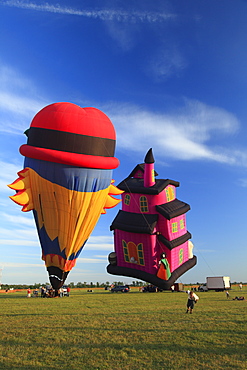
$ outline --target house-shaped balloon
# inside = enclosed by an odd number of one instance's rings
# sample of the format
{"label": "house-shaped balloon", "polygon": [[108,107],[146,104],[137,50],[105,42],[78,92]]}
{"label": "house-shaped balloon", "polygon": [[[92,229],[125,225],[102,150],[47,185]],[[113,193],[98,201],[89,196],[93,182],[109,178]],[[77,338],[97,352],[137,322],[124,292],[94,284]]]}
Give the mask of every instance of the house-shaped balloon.
{"label": "house-shaped balloon", "polygon": [[120,190],[124,191],[122,195],[122,208],[113,221],[110,229],[114,231],[114,242],[115,252],[110,253],[109,258],[109,264],[106,270],[111,274],[133,277],[150,283],[162,289],[169,289],[179,277],[196,264],[196,256],[193,256],[193,245],[191,241],[191,234],[187,231],[186,218],[186,212],[190,210],[190,206],[186,203],[177,199],[176,194],[176,189],[179,185],[179,182],[168,179],[154,179],[157,175],[154,169],[154,160],[151,148],[146,155],[144,164],[137,165],[127,178],[121,182],[118,186]]}

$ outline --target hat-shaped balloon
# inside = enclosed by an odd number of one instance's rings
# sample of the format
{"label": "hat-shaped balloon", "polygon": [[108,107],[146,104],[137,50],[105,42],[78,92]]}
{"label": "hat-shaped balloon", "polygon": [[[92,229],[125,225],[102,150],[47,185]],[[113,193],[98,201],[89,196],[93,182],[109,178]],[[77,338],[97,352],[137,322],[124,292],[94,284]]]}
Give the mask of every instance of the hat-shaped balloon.
{"label": "hat-shaped balloon", "polygon": [[84,167],[106,169],[114,169],[119,166],[119,161],[114,156],[116,137],[114,126],[108,117],[101,111],[95,108],[83,108],[71,103],[55,103],[43,108],[32,120],[30,128],[26,131],[28,138],[27,144],[20,147],[21,154],[27,157],[53,162]]}
{"label": "hat-shaped balloon", "polygon": [[112,170],[118,166],[119,162],[114,156],[116,137],[114,126],[108,117],[102,112],[95,108],[83,108],[71,103],[55,103],[43,108],[33,119],[29,128],[26,132],[28,139],[27,144],[20,146],[20,153],[25,156],[24,169],[18,173],[19,177],[14,183],[8,186],[18,192],[9,198],[23,206],[22,211],[33,211],[42,250],[42,258],[45,262],[51,283],[56,292],[63,284],[70,270],[75,266],[76,260],[99,219],[101,213],[105,213],[105,209],[113,207],[121,201],[111,196],[123,193],[113,185]]}

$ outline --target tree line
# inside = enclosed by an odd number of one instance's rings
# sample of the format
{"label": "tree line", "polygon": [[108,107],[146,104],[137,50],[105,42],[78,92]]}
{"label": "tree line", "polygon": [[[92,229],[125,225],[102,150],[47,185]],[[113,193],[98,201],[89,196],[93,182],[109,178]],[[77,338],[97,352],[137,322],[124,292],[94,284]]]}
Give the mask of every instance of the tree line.
{"label": "tree line", "polygon": [[[137,287],[145,285],[145,283],[140,281],[132,281],[131,283],[127,283],[122,281],[115,281],[111,283],[107,281],[103,283],[95,282],[97,283],[91,282],[76,282],[78,283],[71,282],[68,284],[64,284],[72,289],[75,288],[103,288],[108,287],[112,285],[128,285],[133,287]],[[29,289],[27,288],[34,289],[38,289],[42,286],[47,286],[51,284],[47,282],[44,283],[26,284],[1,284],[1,289],[3,290],[16,289]]]}

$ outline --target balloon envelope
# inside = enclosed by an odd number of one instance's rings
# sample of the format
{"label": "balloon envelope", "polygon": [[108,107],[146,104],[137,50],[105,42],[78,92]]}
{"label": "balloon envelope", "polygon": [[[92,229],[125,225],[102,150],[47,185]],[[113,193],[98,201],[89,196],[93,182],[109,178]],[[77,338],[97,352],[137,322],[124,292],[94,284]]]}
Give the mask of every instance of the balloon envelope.
{"label": "balloon envelope", "polygon": [[189,241],[191,234],[187,231],[186,218],[186,213],[191,208],[188,204],[181,201],[176,198],[176,188],[180,185],[177,181],[166,179],[154,179],[157,174],[154,170],[154,158],[151,150],[149,150],[145,158],[145,163],[136,166],[129,176],[118,185],[118,188],[124,191],[122,195],[122,210],[120,210],[111,225],[111,230],[114,230],[114,245],[115,251],[109,255],[109,264],[107,267],[107,271],[112,274],[133,277],[150,283],[162,289],[169,289],[180,276],[196,264],[196,257],[192,254],[193,244]]}
{"label": "balloon envelope", "polygon": [[105,213],[104,209],[113,207],[121,201],[111,197],[111,194],[121,194],[112,184],[112,169],[118,165],[118,160],[113,157],[115,145],[115,133],[112,123],[104,113],[94,108],[82,108],[70,103],[57,103],[46,107],[35,116],[28,133],[28,142],[20,148],[21,153],[26,156],[23,170],[19,172],[19,179],[9,186],[18,192],[11,199],[23,206],[23,211],[33,210],[34,216],[42,250],[42,258],[45,262],[53,288],[57,290],[62,286],[69,272],[73,268],[82,249],[93,230],[101,214]]}

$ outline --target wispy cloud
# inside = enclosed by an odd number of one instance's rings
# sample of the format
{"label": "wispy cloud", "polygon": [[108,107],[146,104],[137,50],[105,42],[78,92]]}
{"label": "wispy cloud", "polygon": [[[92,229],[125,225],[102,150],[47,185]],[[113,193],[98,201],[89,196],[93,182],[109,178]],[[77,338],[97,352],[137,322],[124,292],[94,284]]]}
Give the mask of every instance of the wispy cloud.
{"label": "wispy cloud", "polygon": [[77,259],[77,263],[106,263],[107,259],[107,257],[101,258],[80,258],[80,257]]}
{"label": "wispy cloud", "polygon": [[4,262],[4,268],[10,267],[15,268],[27,268],[36,267],[40,267],[44,268],[44,262],[41,261],[39,264],[22,263],[10,262]]}
{"label": "wispy cloud", "polygon": [[198,252],[201,253],[215,253],[215,250],[213,249],[205,249],[195,248],[195,250],[198,254]]}
{"label": "wispy cloud", "polygon": [[39,246],[38,241],[38,239],[36,242],[31,240],[24,239],[20,239],[20,238],[15,240],[11,239],[1,239],[0,241],[0,245],[9,246],[16,246],[20,247],[22,246],[29,247],[27,246],[34,247]]}
{"label": "wispy cloud", "polygon": [[210,106],[198,101],[189,100],[185,100],[185,106],[176,108],[178,110],[171,113],[156,113],[143,108],[126,104],[108,106],[105,110],[114,123],[117,133],[117,144],[119,149],[126,150],[130,152],[144,152],[150,147],[154,148],[155,153],[165,153],[165,158],[171,158],[177,160],[207,160],[236,165],[246,166],[247,150],[240,150],[232,144],[230,149],[222,140],[230,137],[238,132],[240,125],[236,117],[222,108]]}
{"label": "wispy cloud", "polygon": [[[1,215],[1,219],[4,219],[9,223],[25,227],[33,227],[34,225],[34,221],[32,216],[32,212],[27,214],[30,214],[30,217],[28,218],[26,213],[20,212],[20,216],[18,216],[15,214],[14,216],[10,214],[4,213],[2,211]],[[24,233],[26,233],[26,231],[21,231]],[[21,208],[19,208],[19,211],[21,211]]]}
{"label": "wispy cloud", "polygon": [[89,239],[84,248],[89,251],[94,250],[108,251],[112,251],[114,242],[107,244],[101,241],[98,241],[100,242],[96,244],[89,242],[91,240]]}
{"label": "wispy cloud", "polygon": [[85,250],[90,251],[94,250],[103,251],[112,251],[113,249],[114,242],[113,241],[113,237],[112,235],[110,236],[91,236],[87,242],[85,246]]}
{"label": "wispy cloud", "polygon": [[150,58],[145,68],[147,75],[153,77],[156,82],[163,81],[173,76],[179,76],[182,70],[184,70],[187,66],[187,62],[185,58],[177,47],[170,47],[170,49],[167,45],[162,48],[159,48]]}
{"label": "wispy cloud", "polygon": [[245,187],[247,187],[247,179],[245,178],[246,179],[241,178],[243,179],[239,179],[238,182],[240,185],[240,186]]}
{"label": "wispy cloud", "polygon": [[[4,92],[0,91],[0,107],[2,110],[11,112],[19,115],[20,116],[29,117],[35,113],[42,107],[44,103],[27,97],[22,97],[19,95],[15,94],[11,92]],[[9,131],[6,126],[5,124],[4,126],[0,126],[2,130]]]}
{"label": "wispy cloud", "polygon": [[0,115],[1,119],[0,126],[0,132],[23,135],[23,131],[27,128],[27,119],[29,121],[46,103],[45,99],[40,98],[39,94],[34,86],[33,82],[23,76],[16,70],[4,64],[0,64]]}
{"label": "wispy cloud", "polygon": [[109,236],[91,236],[90,239],[90,244],[93,243],[91,244],[96,244],[100,242],[102,242],[106,244],[108,243],[112,243],[113,239],[113,236],[111,235]]}
{"label": "wispy cloud", "polygon": [[90,9],[86,10],[77,9],[70,7],[65,6],[61,6],[58,4],[54,5],[47,3],[42,4],[28,1],[9,0],[7,1],[1,1],[2,4],[6,6],[37,11],[47,12],[59,14],[79,16],[89,18],[99,19],[103,21],[113,21],[133,23],[140,22],[149,22],[147,23],[163,22],[174,18],[177,16],[175,14],[168,12],[144,12],[132,10],[133,11],[128,11],[121,9],[108,9],[94,10]]}
{"label": "wispy cloud", "polygon": [[[225,145],[222,140],[238,132],[240,125],[236,117],[224,109],[207,105],[199,101],[186,99],[182,107],[177,107],[176,111],[164,113],[153,112],[145,108],[128,104],[113,103],[102,106],[103,111],[109,115],[115,126],[117,133],[117,145],[120,150],[127,150],[131,152],[144,152],[150,147],[154,148],[155,153],[163,153],[165,147],[165,157],[180,160],[207,160],[236,165],[246,166],[247,160],[247,151],[233,146]],[[29,116],[29,120],[45,105],[44,101],[32,99],[28,93],[23,98],[23,90],[18,89],[18,85],[22,86],[22,80],[25,86],[32,83],[10,68],[0,67],[0,95],[3,99],[0,103],[0,108],[3,107],[15,115],[7,114],[9,121],[1,126],[0,130],[17,132],[21,125],[15,123],[18,115],[18,123],[21,116]],[[21,169],[13,164],[0,162],[2,176],[0,186],[6,193],[7,189],[6,184],[12,182],[16,177],[16,172]],[[17,79],[16,91],[14,95],[7,89],[7,85],[12,86]],[[27,128],[26,120],[20,132]],[[3,73],[3,69],[8,71],[7,76]],[[131,135],[126,128],[131,128]],[[12,103],[7,103],[9,97]]]}
{"label": "wispy cloud", "polygon": [[0,182],[0,190],[1,194],[6,193],[4,194],[14,195],[14,193],[11,189],[7,187],[7,184],[11,184],[17,177],[17,172],[21,170],[21,168],[19,165],[15,165],[15,164],[3,161],[0,161],[0,171],[1,175]]}

